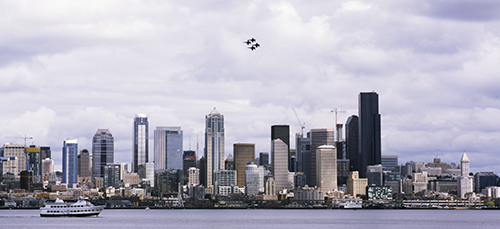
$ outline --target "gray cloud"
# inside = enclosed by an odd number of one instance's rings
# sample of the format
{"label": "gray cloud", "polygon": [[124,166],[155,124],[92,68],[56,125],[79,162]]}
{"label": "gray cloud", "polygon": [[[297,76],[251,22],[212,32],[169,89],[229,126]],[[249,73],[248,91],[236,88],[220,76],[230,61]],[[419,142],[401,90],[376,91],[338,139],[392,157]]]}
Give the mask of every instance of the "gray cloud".
{"label": "gray cloud", "polygon": [[[97,128],[109,128],[115,139],[115,161],[131,162],[132,121],[135,113],[145,113],[149,117],[151,131],[157,126],[180,126],[184,129],[185,147],[195,149],[198,135],[200,155],[203,151],[204,116],[215,107],[226,117],[226,154],[232,153],[232,143],[251,142],[256,143],[256,152],[269,151],[270,126],[274,124],[290,124],[292,132],[301,131],[292,108],[296,109],[307,129],[333,127],[335,120],[331,110],[336,108],[346,111],[338,116],[339,123],[357,112],[357,96],[360,91],[377,91],[380,95],[380,111],[382,115],[383,154],[399,155],[401,163],[411,160],[428,162],[438,155],[446,162],[458,162],[463,151],[468,151],[473,171],[500,171],[497,160],[500,125],[494,118],[500,113],[498,66],[500,33],[496,3],[477,1],[457,1],[450,5],[441,1],[408,2],[378,1],[321,1],[314,4],[302,1],[248,1],[244,3],[209,1],[194,4],[186,1],[54,2],[23,3],[19,2],[1,3],[0,14],[0,59],[0,105],[5,108],[0,115],[0,136],[5,142],[18,140],[3,137],[27,134],[34,137],[35,144],[52,146],[56,163],[60,164],[62,141],[67,138],[79,139],[79,149],[91,149],[91,139]],[[254,51],[249,51],[243,41],[254,36],[262,46]]]}

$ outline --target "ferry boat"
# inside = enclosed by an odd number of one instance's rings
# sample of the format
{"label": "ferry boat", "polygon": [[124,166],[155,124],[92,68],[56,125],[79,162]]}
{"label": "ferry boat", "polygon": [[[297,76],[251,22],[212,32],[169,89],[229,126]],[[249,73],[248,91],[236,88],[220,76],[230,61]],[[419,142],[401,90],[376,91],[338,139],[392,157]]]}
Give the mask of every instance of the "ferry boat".
{"label": "ferry boat", "polygon": [[361,209],[362,207],[362,202],[358,201],[347,201],[339,203],[339,208],[350,209]]}
{"label": "ferry boat", "polygon": [[67,203],[62,200],[57,198],[55,202],[50,204],[46,204],[46,205],[40,208],[40,217],[48,217],[71,216],[79,217],[86,216],[95,216],[99,215],[104,208],[104,205],[100,206],[96,206],[89,202],[88,200],[81,198],[75,203]]}

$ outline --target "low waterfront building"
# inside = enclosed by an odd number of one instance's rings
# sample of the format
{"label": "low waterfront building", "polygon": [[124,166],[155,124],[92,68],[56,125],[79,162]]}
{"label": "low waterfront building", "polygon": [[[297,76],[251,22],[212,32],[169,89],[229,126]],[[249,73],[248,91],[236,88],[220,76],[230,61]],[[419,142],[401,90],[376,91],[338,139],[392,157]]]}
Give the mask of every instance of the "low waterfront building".
{"label": "low waterfront building", "polygon": [[306,187],[300,187],[302,188],[295,189],[294,192],[294,199],[298,201],[324,201],[326,192],[318,188]]}
{"label": "low waterfront building", "polygon": [[367,199],[370,200],[392,200],[392,191],[393,193],[392,187],[388,186],[368,186],[367,189]]}
{"label": "low waterfront building", "polygon": [[347,194],[349,194],[355,197],[362,195],[362,196],[366,195],[366,188],[368,185],[368,179],[366,178],[359,178],[359,172],[357,171],[353,171],[349,173],[349,176],[347,182]]}

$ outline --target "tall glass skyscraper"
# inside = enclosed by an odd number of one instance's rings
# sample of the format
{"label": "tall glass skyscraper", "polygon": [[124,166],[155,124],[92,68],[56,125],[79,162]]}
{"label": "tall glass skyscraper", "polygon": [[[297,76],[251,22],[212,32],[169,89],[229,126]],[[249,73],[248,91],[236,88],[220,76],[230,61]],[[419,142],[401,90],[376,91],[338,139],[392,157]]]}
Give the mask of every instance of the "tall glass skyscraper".
{"label": "tall glass skyscraper", "polygon": [[222,115],[214,108],[210,114],[206,115],[205,144],[206,172],[206,178],[207,188],[213,187],[214,184],[213,175],[216,171],[224,170],[224,159],[225,155],[224,150],[224,116]]}
{"label": "tall glass skyscraper", "polygon": [[98,129],[93,138],[92,147],[92,177],[104,177],[104,167],[109,163],[114,163],[114,139],[112,135],[108,129]]}
{"label": "tall glass skyscraper", "polygon": [[148,150],[149,146],[148,146],[149,126],[148,119],[145,114],[136,114],[134,120],[133,137],[134,135],[133,148],[133,152],[132,159],[133,157],[132,166],[133,172],[138,172],[140,165],[144,166],[148,161]]}
{"label": "tall glass skyscraper", "polygon": [[352,115],[347,119],[346,124],[346,129],[345,133],[346,135],[346,158],[350,160],[350,171],[359,171],[360,164],[359,159],[359,124],[358,126],[359,119],[357,115]]}
{"label": "tall glass skyscraper", "polygon": [[73,188],[73,184],[77,184],[78,180],[78,144],[76,139],[72,140],[68,139],[63,142],[62,154],[63,152],[63,170],[62,183],[66,184],[68,188]]}
{"label": "tall glass skyscraper", "polygon": [[359,95],[359,110],[358,108],[359,116],[359,162],[359,177],[366,177],[366,169],[368,165],[374,165],[381,164],[381,120],[379,112],[378,94],[374,92],[361,92]]}
{"label": "tall glass skyscraper", "polygon": [[157,171],[161,170],[178,169],[183,169],[183,132],[180,127],[156,127],[154,134],[154,170]]}

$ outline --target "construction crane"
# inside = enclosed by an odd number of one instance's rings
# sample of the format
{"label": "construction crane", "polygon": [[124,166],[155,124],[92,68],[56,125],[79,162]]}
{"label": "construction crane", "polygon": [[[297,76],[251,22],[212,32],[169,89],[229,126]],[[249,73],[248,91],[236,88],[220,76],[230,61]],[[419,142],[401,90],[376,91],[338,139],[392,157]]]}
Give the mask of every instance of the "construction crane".
{"label": "construction crane", "polygon": [[301,128],[301,138],[303,138],[303,131],[305,127],[305,122],[303,123],[301,122],[297,114],[295,109],[292,107],[293,110],[298,121]]}
{"label": "construction crane", "polygon": [[346,111],[339,110],[336,108],[333,110],[330,111],[335,114],[335,128],[334,126],[336,133],[336,137],[337,141],[340,141],[340,135],[339,131],[337,117],[339,112],[340,113],[346,113]]}
{"label": "construction crane", "polygon": [[335,110],[331,110],[331,112],[335,114],[335,124],[336,126],[338,122],[337,121],[337,114],[340,113],[346,113],[346,111],[339,110],[338,111],[336,107]]}
{"label": "construction crane", "polygon": [[22,137],[18,137],[20,136],[12,137],[4,137],[7,138],[19,138],[24,139],[24,144],[26,147],[26,140],[29,139],[33,139],[33,137],[29,136],[24,135],[26,136]]}

